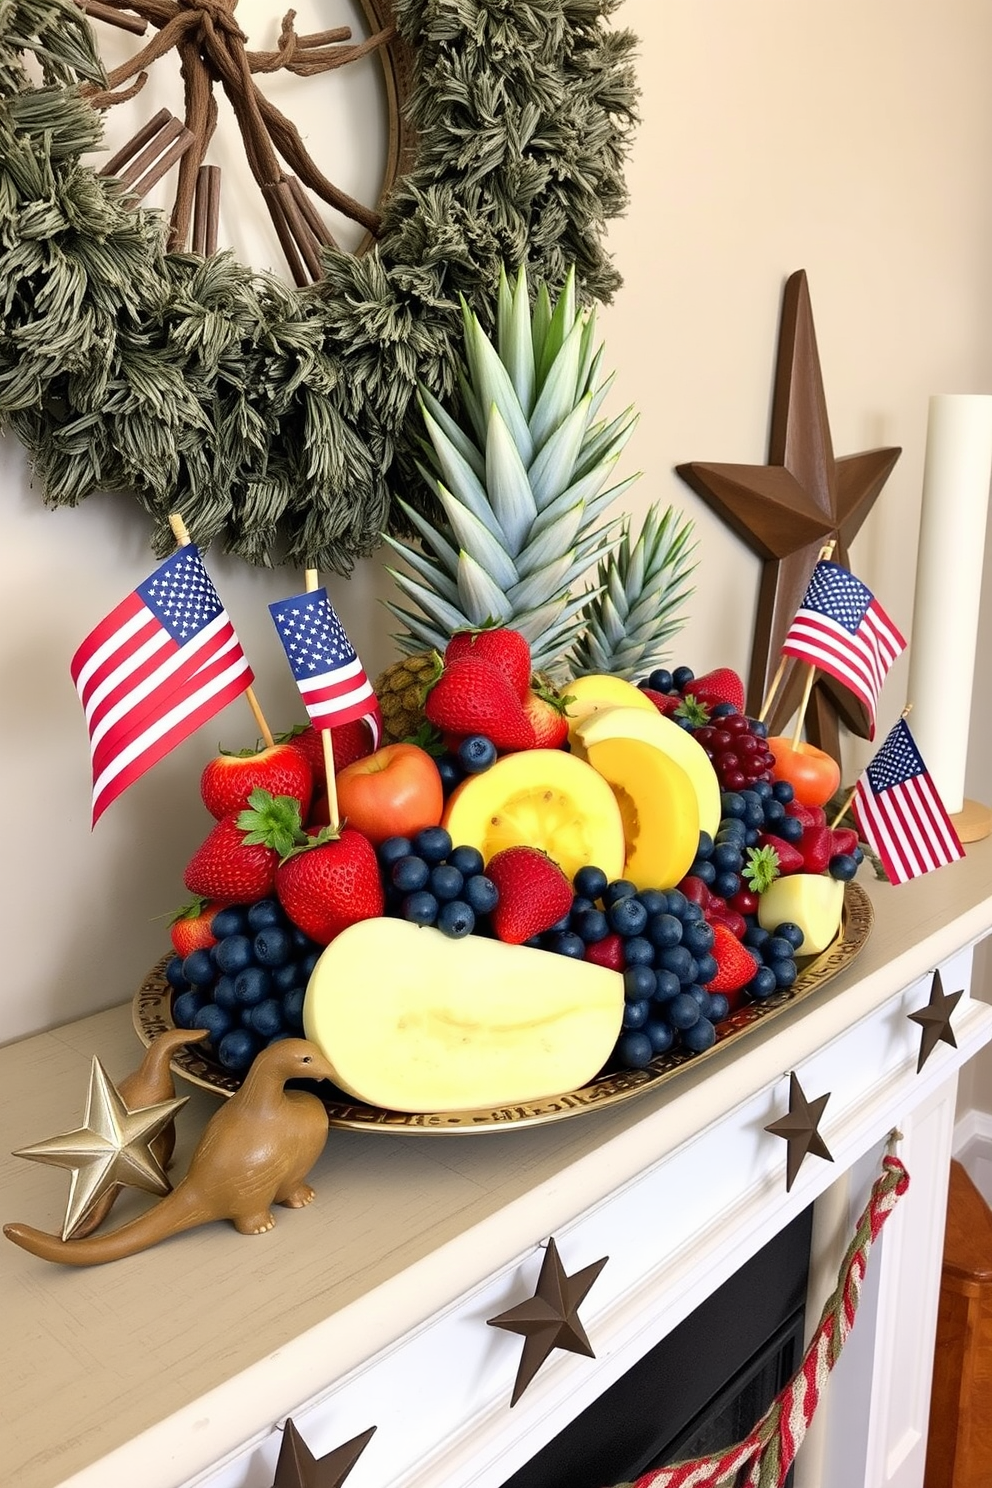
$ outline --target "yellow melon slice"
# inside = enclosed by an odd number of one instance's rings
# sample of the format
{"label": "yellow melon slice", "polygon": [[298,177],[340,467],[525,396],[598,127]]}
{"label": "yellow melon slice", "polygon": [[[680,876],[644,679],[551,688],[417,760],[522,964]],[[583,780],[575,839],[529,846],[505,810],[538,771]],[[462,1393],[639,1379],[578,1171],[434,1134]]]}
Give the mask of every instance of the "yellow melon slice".
{"label": "yellow melon slice", "polygon": [[610,880],[621,877],[625,856],[625,840],[620,808],[607,782],[586,762],[560,750],[529,750],[501,757],[489,770],[465,780],[449,797],[442,820],[456,845],[470,845],[478,848],[487,864],[495,853],[510,846],[528,845],[544,850],[570,878],[586,863],[600,867]]}
{"label": "yellow melon slice", "polygon": [[305,1034],[323,1051],[342,1090],[372,1105],[399,1111],[428,1112],[476,1109],[544,1098],[588,1084],[608,1059],[620,1030],[624,1004],[622,975],[604,968],[541,951],[473,936],[457,941],[432,928],[420,928],[396,918],[361,921],[338,935],[317,961],[303,1005]]}
{"label": "yellow melon slice", "polygon": [[624,707],[601,710],[578,722],[571,748],[580,757],[585,757],[591,745],[606,739],[619,737],[638,739],[659,749],[683,769],[690,778],[697,795],[700,829],[715,837],[721,818],[720,785],[711,761],[691,734],[661,714],[651,705],[649,711]]}
{"label": "yellow melon slice", "polygon": [[796,954],[803,956],[819,953],[831,944],[839,932],[844,902],[844,883],[826,874],[810,874],[796,873],[778,878],[758,897],[758,923],[765,929],[774,930],[777,925],[786,922],[796,923],[804,931],[804,939]]}
{"label": "yellow melon slice", "polygon": [[695,857],[699,841],[699,813],[696,791],[687,773],[667,755],[653,745],[637,739],[618,737],[592,743],[588,750],[588,763],[608,781],[620,806],[626,840],[626,857],[623,876],[639,888],[671,889],[686,875]]}
{"label": "yellow melon slice", "polygon": [[623,678],[607,674],[591,674],[570,681],[563,689],[563,695],[571,699],[566,708],[566,716],[569,722],[569,739],[572,743],[574,731],[582,721],[604,709],[622,706],[656,712],[654,705],[637,686]]}

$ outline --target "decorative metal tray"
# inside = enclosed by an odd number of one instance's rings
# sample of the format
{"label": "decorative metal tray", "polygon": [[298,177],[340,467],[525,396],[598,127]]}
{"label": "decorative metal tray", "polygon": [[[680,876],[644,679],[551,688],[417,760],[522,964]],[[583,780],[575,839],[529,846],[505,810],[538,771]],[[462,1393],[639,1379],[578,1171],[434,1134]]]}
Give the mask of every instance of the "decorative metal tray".
{"label": "decorative metal tray", "polygon": [[[860,885],[847,884],[841,931],[831,946],[817,956],[799,959],[799,973],[792,987],[763,1002],[747,1005],[730,1014],[717,1028],[717,1044],[701,1054],[671,1052],[657,1057],[645,1069],[605,1073],[576,1090],[530,1103],[489,1109],[413,1114],[364,1105],[326,1082],[314,1087],[324,1100],[332,1127],[407,1134],[424,1132],[464,1134],[543,1124],[619,1103],[674,1078],[690,1063],[697,1068],[716,1051],[745,1037],[756,1025],[781,1016],[848,967],[866,943],[874,920],[871,902]],[[135,1029],[146,1046],[165,1030],[175,1027],[171,1012],[172,991],[163,974],[170,957],[166,956],[153,968],[134,997],[132,1009]],[[173,1071],[185,1080],[220,1096],[231,1096],[242,1081],[205,1055],[197,1044],[181,1048],[172,1061]]]}

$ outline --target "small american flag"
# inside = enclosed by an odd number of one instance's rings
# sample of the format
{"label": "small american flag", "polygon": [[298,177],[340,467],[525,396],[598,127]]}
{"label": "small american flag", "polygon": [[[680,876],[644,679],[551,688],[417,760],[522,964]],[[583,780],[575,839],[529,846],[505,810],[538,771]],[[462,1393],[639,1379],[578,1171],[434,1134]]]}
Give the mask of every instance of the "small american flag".
{"label": "small american flag", "polygon": [[785,654],[819,667],[849,689],[866,706],[871,722],[870,738],[874,736],[877,701],[888,669],[905,648],[906,641],[865,585],[837,563],[821,559],[814,569],[803,600],[781,648]]}
{"label": "small american flag", "polygon": [[165,561],[88,635],[71,661],[70,672],[84,710],[89,735],[93,778],[92,819],[94,825],[108,806],[146,771],[252,684],[253,676],[235,632],[194,545],[186,545]]}
{"label": "small american flag", "polygon": [[852,806],[862,832],[878,855],[891,882],[902,883],[964,857],[964,850],[905,721],[899,720],[857,783]]}
{"label": "small american flag", "polygon": [[317,729],[336,726],[364,717],[371,723],[374,740],[378,738],[379,711],[371,683],[328,598],[326,589],[322,587],[270,605],[270,610],[309,716]]}

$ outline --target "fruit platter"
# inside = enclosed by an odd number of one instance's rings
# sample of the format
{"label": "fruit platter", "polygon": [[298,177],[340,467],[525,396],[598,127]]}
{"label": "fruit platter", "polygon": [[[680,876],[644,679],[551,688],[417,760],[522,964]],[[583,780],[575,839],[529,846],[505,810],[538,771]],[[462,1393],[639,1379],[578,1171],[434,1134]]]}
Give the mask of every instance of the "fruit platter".
{"label": "fruit platter", "polygon": [[318,692],[308,673],[329,665],[321,646],[332,632],[335,667],[349,646],[312,571],[304,594],[270,607],[312,721],[205,764],[199,790],[213,824],[184,871],[191,900],[171,924],[172,949],[134,997],[135,1026],[146,1042],[168,1025],[198,1031],[175,1069],[221,1094],[237,1089],[269,1042],[302,1034],[318,1045],[336,1076],[325,1102],[335,1124],[387,1130],[479,1130],[551,1119],[611,1103],[658,1083],[794,1005],[849,963],[870,934],[871,904],[853,880],[863,857],[856,830],[827,817],[841,780],[838,763],[800,737],[770,738],[761,717],[747,714],[742,678],[726,666],[699,673],[667,661],[692,566],[689,524],[651,506],[634,542],[626,518],[603,519],[630,481],[608,484],[636,417],[598,418],[610,380],[601,380],[593,314],[577,307],[571,275],[556,305],[541,286],[532,306],[525,275],[501,284],[492,339],[467,306],[459,420],[423,389],[423,472],[441,513],[432,523],[409,505],[410,539],[385,538],[404,563],[390,573],[410,607],[390,602],[400,656],[371,684],[351,650],[342,682]]}

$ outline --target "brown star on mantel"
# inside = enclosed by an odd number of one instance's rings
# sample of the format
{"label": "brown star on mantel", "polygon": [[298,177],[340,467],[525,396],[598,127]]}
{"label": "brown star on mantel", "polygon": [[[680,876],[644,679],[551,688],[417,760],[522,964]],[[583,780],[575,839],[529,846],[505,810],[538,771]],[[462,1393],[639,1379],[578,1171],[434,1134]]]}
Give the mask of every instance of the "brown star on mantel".
{"label": "brown star on mantel", "polygon": [[[801,602],[822,545],[835,540],[834,560],[847,568],[849,546],[865,520],[901,452],[899,448],[884,448],[836,459],[833,452],[806,275],[801,269],[785,283],[767,465],[687,463],[677,466],[677,472],[763,560],[747,694],[747,711],[757,715],[777,667],[783,640]],[[839,760],[839,717],[860,737],[869,737],[870,719],[862,704],[830,678],[819,675],[805,714],[808,738]],[[781,733],[799,704],[805,678],[805,664],[790,658],[767,721],[771,735]]]}
{"label": "brown star on mantel", "polygon": [[566,1275],[553,1237],[548,1243],[534,1297],[488,1320],[488,1324],[521,1334],[525,1340],[510,1402],[512,1408],[554,1349],[559,1348],[589,1357],[596,1357],[578,1315],[578,1309],[609,1259],[604,1257],[571,1276]]}
{"label": "brown star on mantel", "polygon": [[818,1130],[818,1125],[830,1096],[829,1092],[811,1101],[808,1100],[795,1073],[791,1071],[788,1115],[766,1126],[765,1130],[786,1140],[788,1145],[786,1188],[790,1191],[804,1159],[810,1153],[832,1162],[833,1158]]}
{"label": "brown star on mantel", "polygon": [[917,1072],[920,1072],[939,1041],[943,1041],[953,1048],[957,1047],[956,1040],[951,1024],[951,1016],[963,994],[963,988],[951,994],[944,994],[940,970],[934,970],[929,1001],[925,1007],[907,1016],[922,1027]]}
{"label": "brown star on mantel", "polygon": [[283,1430],[283,1437],[272,1488],[341,1488],[376,1429],[375,1425],[319,1459],[314,1457],[301,1436],[292,1419],[288,1417]]}

